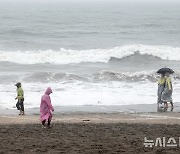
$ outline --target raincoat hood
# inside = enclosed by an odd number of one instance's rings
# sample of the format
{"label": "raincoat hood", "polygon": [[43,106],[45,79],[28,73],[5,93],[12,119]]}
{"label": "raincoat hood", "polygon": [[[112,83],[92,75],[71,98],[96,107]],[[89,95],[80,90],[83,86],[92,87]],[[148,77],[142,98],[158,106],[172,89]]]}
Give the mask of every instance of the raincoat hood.
{"label": "raincoat hood", "polygon": [[21,88],[21,83],[19,82],[14,85],[19,88],[20,86]]}
{"label": "raincoat hood", "polygon": [[46,95],[50,95],[52,92],[52,90],[49,86],[45,92]]}

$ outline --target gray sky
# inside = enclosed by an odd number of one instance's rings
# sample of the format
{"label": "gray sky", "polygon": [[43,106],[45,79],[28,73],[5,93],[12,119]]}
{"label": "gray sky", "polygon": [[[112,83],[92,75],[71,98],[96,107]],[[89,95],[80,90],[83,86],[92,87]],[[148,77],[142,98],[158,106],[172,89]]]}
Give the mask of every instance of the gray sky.
{"label": "gray sky", "polygon": [[129,2],[133,3],[136,2],[134,3],[139,2],[144,2],[142,3],[147,2],[151,2],[155,3],[160,2],[162,3],[167,2],[172,2],[170,3],[175,2],[180,2],[180,0],[0,0],[0,2],[6,2],[8,1],[12,3],[13,2]]}

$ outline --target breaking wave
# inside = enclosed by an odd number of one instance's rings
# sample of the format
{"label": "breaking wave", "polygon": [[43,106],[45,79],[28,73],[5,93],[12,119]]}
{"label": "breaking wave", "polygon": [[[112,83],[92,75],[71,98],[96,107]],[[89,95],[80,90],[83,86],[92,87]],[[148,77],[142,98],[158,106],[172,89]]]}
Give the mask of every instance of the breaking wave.
{"label": "breaking wave", "polygon": [[[19,77],[16,75],[2,75],[1,74],[0,79],[6,79],[4,80],[0,80],[0,83],[4,84],[9,83],[14,83],[19,80],[18,79],[24,82],[29,83],[45,83],[50,82],[55,83],[64,82],[66,83],[78,81],[83,82],[95,83],[100,82],[118,81],[127,82],[157,82],[157,81],[159,78],[158,74],[155,73],[155,71],[143,71],[131,73],[129,72],[124,72],[104,71],[99,71],[101,72],[90,74],[86,74],[82,75],[69,73],[60,73],[44,72],[40,72],[29,74],[24,74],[23,76]],[[173,80],[180,81],[180,72],[178,72],[173,75]]]}
{"label": "breaking wave", "polygon": [[158,57],[164,60],[169,60],[180,61],[180,47],[174,48],[176,47],[164,46],[155,46],[145,45],[135,44],[133,45],[126,45],[117,47],[110,49],[100,49],[78,50],[74,50],[61,48],[59,51],[48,50],[44,51],[0,51],[0,62],[10,62],[20,64],[45,64],[43,63],[60,64],[81,63],[95,63],[97,62],[108,63],[111,58],[114,58],[121,59],[125,57],[133,55],[138,52],[141,55],[147,55],[151,56]]}

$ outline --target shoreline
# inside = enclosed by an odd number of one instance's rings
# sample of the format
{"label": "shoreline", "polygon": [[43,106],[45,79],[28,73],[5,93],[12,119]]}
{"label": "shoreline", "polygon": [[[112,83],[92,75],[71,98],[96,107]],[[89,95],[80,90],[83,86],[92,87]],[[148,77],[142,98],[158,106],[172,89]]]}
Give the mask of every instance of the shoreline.
{"label": "shoreline", "polygon": [[[157,113],[157,104],[138,104],[134,105],[113,105],[109,106],[101,105],[93,105],[75,106],[54,106],[55,112],[53,113],[58,114],[63,114],[82,113]],[[17,109],[16,108],[12,109],[1,109],[0,107],[0,115],[17,115],[18,113]],[[26,109],[25,107],[25,113],[28,115],[35,115],[39,114],[39,108],[30,108]],[[174,103],[174,107],[173,112],[176,113],[180,112],[180,103],[178,102],[179,103]],[[171,112],[171,107],[169,103],[169,107],[167,111],[167,112]],[[162,109],[161,107],[159,112],[164,112],[163,107]]]}
{"label": "shoreline", "polygon": [[[147,104],[133,105],[111,106],[104,106],[98,105],[100,106],[67,106],[53,107],[55,108],[55,112],[53,112],[53,123],[80,123],[84,122],[95,123],[136,123],[159,124],[164,124],[171,125],[176,124],[180,125],[180,103],[176,103],[174,106],[174,111],[170,111],[170,105],[168,110],[166,112],[162,107],[160,112],[157,112],[157,105],[155,104]],[[0,109],[0,124],[38,124],[40,123],[39,116],[39,108],[32,108],[30,109],[25,109],[25,116],[20,116],[18,115],[19,111],[15,109]]]}
{"label": "shoreline", "polygon": [[[174,107],[174,111],[170,111],[170,105],[168,110],[166,112],[162,107],[160,112],[157,112],[157,105],[155,104],[147,104],[133,105],[111,106],[100,106],[102,105],[96,106],[67,106],[53,107],[55,108],[55,112],[53,112],[53,123],[81,123],[85,122],[92,123],[135,123],[158,124],[164,124],[171,125],[176,124],[180,125],[180,103],[175,103]],[[0,125],[3,124],[38,124],[40,123],[39,112],[39,108],[33,108],[29,109],[25,109],[25,116],[20,116],[18,115],[19,111],[15,109],[0,109]]]}

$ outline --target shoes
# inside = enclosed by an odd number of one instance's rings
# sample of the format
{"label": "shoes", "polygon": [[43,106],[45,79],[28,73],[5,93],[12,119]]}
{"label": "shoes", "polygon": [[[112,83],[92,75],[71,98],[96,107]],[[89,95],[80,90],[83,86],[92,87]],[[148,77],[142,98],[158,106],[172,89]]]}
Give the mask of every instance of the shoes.
{"label": "shoes", "polygon": [[19,115],[25,115],[24,111],[20,111]]}
{"label": "shoes", "polygon": [[43,129],[48,128],[46,126],[42,125],[42,127]]}

